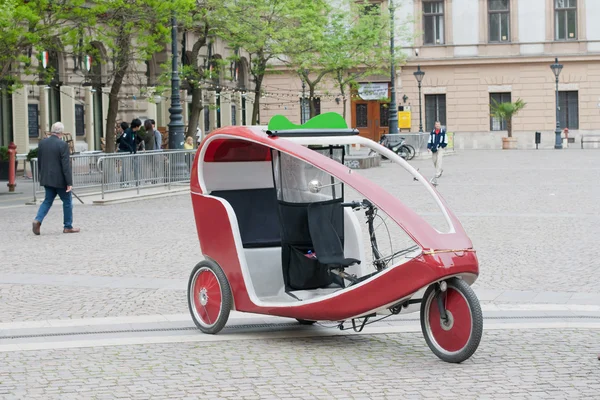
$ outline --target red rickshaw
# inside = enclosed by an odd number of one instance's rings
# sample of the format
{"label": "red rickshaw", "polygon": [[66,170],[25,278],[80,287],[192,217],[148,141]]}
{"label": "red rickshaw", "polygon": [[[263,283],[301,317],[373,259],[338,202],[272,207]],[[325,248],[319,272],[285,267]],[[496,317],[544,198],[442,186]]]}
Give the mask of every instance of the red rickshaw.
{"label": "red rickshaw", "polygon": [[[205,259],[197,264],[190,276],[188,287],[188,304],[193,321],[203,333],[216,334],[224,328],[231,310],[297,319],[302,324],[312,324],[318,321],[333,321],[342,329],[351,329],[344,324],[347,320],[356,332],[381,317],[420,310],[421,327],[428,347],[442,360],[457,363],[468,359],[478,347],[482,335],[483,319],[479,302],[470,285],[478,278],[478,261],[471,242],[459,221],[433,186],[417,171],[398,155],[377,143],[358,135],[358,131],[348,128],[340,114],[329,113],[315,117],[302,126],[293,125],[282,116],[273,117],[268,127],[231,126],[215,130],[203,140],[197,151],[191,175],[191,196],[200,246]],[[440,232],[400,200],[344,164],[345,150],[349,145],[359,145],[375,151],[401,166],[422,184],[435,201],[449,227],[448,232]],[[388,255],[380,253],[373,221],[379,211],[383,212],[407,234],[415,244]],[[344,201],[345,186],[351,188],[364,198],[357,201]],[[363,226],[368,235],[372,262],[368,262],[363,241]],[[357,216],[357,211],[364,212],[367,223],[362,225]]]}

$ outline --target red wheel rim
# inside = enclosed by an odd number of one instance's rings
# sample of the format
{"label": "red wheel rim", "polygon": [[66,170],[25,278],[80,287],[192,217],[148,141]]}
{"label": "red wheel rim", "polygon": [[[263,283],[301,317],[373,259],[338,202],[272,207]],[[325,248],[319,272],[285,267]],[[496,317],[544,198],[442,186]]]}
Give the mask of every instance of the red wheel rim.
{"label": "red wheel rim", "polygon": [[215,274],[209,269],[202,268],[196,275],[193,290],[193,298],[196,315],[202,324],[208,327],[215,324],[221,312],[222,298],[220,284]]}
{"label": "red wheel rim", "polygon": [[445,293],[439,293],[445,305],[446,310],[450,312],[450,323],[445,326],[441,318],[435,292],[433,292],[428,305],[428,319],[431,338],[441,350],[451,353],[459,351],[465,347],[470,339],[472,328],[472,322],[471,311],[467,301],[463,294],[454,288],[448,287]]}

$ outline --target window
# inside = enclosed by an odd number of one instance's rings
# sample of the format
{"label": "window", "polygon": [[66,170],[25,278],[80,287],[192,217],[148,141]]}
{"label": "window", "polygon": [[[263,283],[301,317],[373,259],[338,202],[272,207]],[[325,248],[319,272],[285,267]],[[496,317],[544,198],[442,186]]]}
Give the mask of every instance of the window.
{"label": "window", "polygon": [[85,132],[84,106],[81,104],[75,104],[75,120],[76,136],[82,136],[86,133]]}
{"label": "window", "polygon": [[[490,117],[490,131],[502,131],[507,130],[506,120],[502,119],[502,120],[494,117]],[[498,103],[511,102],[511,93],[490,93],[490,105],[494,104],[493,99]]]}
{"label": "window", "polygon": [[206,135],[209,131],[210,133],[210,111],[209,106],[204,105],[204,132]]}
{"label": "window", "polygon": [[367,104],[357,104],[355,105],[356,111],[356,127],[368,127],[368,108]]}
{"label": "window", "polygon": [[231,125],[236,126],[237,124],[237,120],[236,115],[237,109],[235,104],[231,104]]}
{"label": "window", "polygon": [[380,103],[380,126],[383,127],[388,127],[389,125],[389,104],[387,103]]}
{"label": "window", "polygon": [[246,95],[244,92],[242,95],[241,106],[242,123],[245,127],[246,123]]}
{"label": "window", "polygon": [[577,40],[577,7],[576,0],[555,0],[555,40]]}
{"label": "window", "polygon": [[436,94],[434,95],[425,95],[425,108],[426,126],[426,130],[429,131],[433,130],[436,120],[440,122],[442,126],[446,126],[446,94]]}
{"label": "window", "polygon": [[[300,106],[301,108],[301,122],[302,124],[306,122],[310,119],[310,112],[309,99],[307,98],[301,98]],[[315,109],[315,115],[320,115],[321,112],[320,107],[320,98],[313,98],[313,102]]]}
{"label": "window", "polygon": [[424,1],[423,4],[424,26],[424,44],[429,45],[435,45],[444,44],[444,1]]}
{"label": "window", "polygon": [[301,98],[301,105],[300,103],[301,109],[301,124],[303,124],[310,119],[310,110],[307,98]]}
{"label": "window", "polygon": [[28,134],[30,138],[35,138],[39,136],[39,119],[38,104],[28,104],[28,127],[29,131]]}
{"label": "window", "polygon": [[510,41],[510,15],[509,0],[488,0],[488,7],[489,41],[491,42],[506,42]]}
{"label": "window", "polygon": [[381,14],[381,3],[380,1],[376,1],[366,5],[363,5],[363,9],[362,7],[361,12],[363,15],[374,15]]}
{"label": "window", "polygon": [[578,91],[559,91],[559,116],[560,126],[562,130],[566,127],[570,129],[578,129]]}

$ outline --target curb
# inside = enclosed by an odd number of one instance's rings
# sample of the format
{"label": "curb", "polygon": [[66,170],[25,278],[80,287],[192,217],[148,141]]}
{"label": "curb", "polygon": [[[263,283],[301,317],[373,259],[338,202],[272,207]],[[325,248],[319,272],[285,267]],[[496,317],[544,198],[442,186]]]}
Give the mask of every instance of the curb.
{"label": "curb", "polygon": [[115,199],[93,200],[91,204],[94,205],[104,205],[124,203],[136,201],[146,199],[166,197],[188,193],[190,192],[190,188],[185,188],[181,189],[173,189],[169,191],[157,193],[149,194],[144,194],[136,195],[129,197]]}

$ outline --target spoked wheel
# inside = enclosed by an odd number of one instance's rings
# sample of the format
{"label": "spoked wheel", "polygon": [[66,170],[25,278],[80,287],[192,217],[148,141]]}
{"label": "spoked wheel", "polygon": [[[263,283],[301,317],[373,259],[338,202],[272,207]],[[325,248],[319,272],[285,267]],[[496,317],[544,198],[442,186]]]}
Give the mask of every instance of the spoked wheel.
{"label": "spoked wheel", "polygon": [[[422,301],[420,314],[422,331],[428,345],[434,354],[444,361],[454,363],[460,363],[469,358],[477,349],[482,336],[483,320],[480,304],[472,288],[463,280],[456,278],[452,278],[446,281],[447,287],[446,292],[440,292],[438,283],[431,285],[426,291]],[[447,317],[445,321],[441,315],[438,296],[446,311]]]}
{"label": "spoked wheel", "polygon": [[300,319],[296,319],[300,325],[311,325],[315,324],[316,321]]}
{"label": "spoked wheel", "polygon": [[197,326],[202,332],[212,334],[218,333],[225,325],[229,316],[232,304],[232,297],[230,285],[223,270],[215,263],[211,261],[205,260],[196,265],[191,274],[188,285],[188,304],[192,318]]}
{"label": "spoked wheel", "polygon": [[406,160],[410,156],[408,148],[407,149],[405,145],[401,145],[396,151],[396,155],[397,154],[401,157]]}
{"label": "spoked wheel", "polygon": [[407,160],[411,160],[414,158],[415,154],[415,150],[413,146],[408,144],[406,144],[402,146],[405,147],[408,155],[407,158]]}

